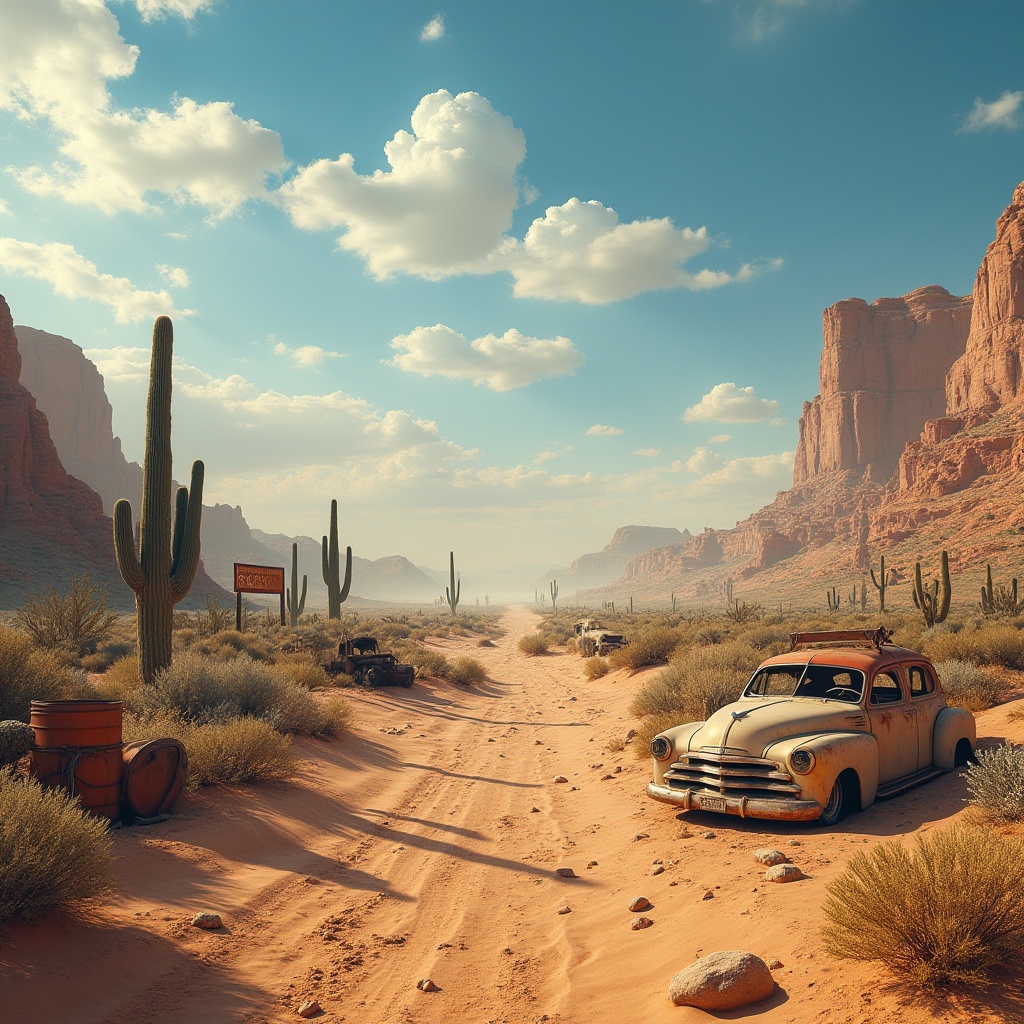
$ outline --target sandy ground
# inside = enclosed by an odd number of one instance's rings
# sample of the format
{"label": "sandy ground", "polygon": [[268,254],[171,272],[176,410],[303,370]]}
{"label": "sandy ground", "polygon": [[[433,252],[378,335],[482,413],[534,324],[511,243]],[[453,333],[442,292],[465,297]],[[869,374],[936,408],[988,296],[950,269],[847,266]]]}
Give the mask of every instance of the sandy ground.
{"label": "sandy ground", "polygon": [[[298,782],[186,797],[171,822],[114,833],[120,894],[87,915],[20,923],[0,929],[0,1020],[33,1023],[295,1021],[301,1001],[315,996],[326,1020],[385,1024],[694,1022],[716,1020],[837,1024],[1024,1021],[1024,1000],[1003,984],[979,998],[937,999],[895,982],[883,969],[829,958],[817,937],[824,889],[854,851],[892,836],[904,840],[963,814],[964,781],[954,774],[849,818],[833,831],[674,811],[645,797],[648,763],[611,747],[632,725],[626,708],[644,675],[584,681],[578,656],[523,657],[516,641],[538,621],[532,610],[509,610],[506,636],[493,648],[477,648],[464,639],[442,644],[451,653],[470,653],[488,666],[491,682],[472,691],[434,684],[352,693],[359,728],[339,743],[300,742],[304,762]],[[716,1015],[671,1005],[666,992],[671,975],[701,955],[720,949],[744,949],[776,962],[777,995],[755,1007]],[[788,885],[767,884],[752,852],[777,845],[810,877]],[[979,736],[1023,738],[1006,705],[979,717]],[[640,894],[652,902],[653,927],[633,932],[628,902]],[[188,924],[198,910],[220,913],[225,927],[206,933]],[[432,993],[415,987],[426,977],[439,987]],[[560,867],[573,868],[577,878],[558,877]]]}

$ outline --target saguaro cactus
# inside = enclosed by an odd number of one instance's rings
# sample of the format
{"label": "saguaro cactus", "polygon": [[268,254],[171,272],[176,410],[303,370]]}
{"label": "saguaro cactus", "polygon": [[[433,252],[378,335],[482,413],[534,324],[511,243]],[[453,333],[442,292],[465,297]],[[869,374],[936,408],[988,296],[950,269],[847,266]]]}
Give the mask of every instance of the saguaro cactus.
{"label": "saguaro cactus", "polygon": [[461,586],[461,579],[456,577],[454,565],[454,553],[450,551],[450,586],[446,587],[445,594],[446,600],[453,616],[457,614],[457,608],[459,601]]}
{"label": "saguaro cactus", "polygon": [[985,616],[1002,615],[1017,615],[1021,609],[1018,600],[1018,582],[1017,578],[1012,578],[1010,589],[1001,584],[998,588],[993,588],[991,565],[987,564],[986,585],[981,588],[981,607]]}
{"label": "saguaro cactus", "polygon": [[322,536],[322,576],[328,590],[328,615],[330,619],[341,619],[341,606],[348,597],[351,583],[352,569],[352,550],[349,545],[346,549],[346,564],[344,584],[340,579],[340,552],[338,538],[337,501],[332,498],[331,505],[329,536]]}
{"label": "saguaro cactus", "polygon": [[553,579],[550,583],[549,587],[552,601],[552,611],[556,611],[556,602],[559,591],[557,580]]}
{"label": "saguaro cactus", "polygon": [[877,579],[873,568],[869,569],[872,582],[879,594],[879,608],[880,612],[885,612],[885,591],[887,585],[884,554],[880,556],[880,571]]}
{"label": "saguaro cactus", "polygon": [[930,587],[923,585],[920,561],[915,564],[915,582],[913,596],[914,603],[922,612],[928,627],[944,621],[948,613],[951,594],[947,552],[943,550],[941,554],[941,580],[934,580]]}
{"label": "saguaro cactus", "polygon": [[173,606],[188,594],[199,560],[204,462],[193,462],[190,488],[181,487],[177,490],[172,534],[171,511],[172,458],[171,453],[171,406],[173,327],[170,318],[160,316],[154,323],[146,425],[146,439],[138,548],[135,543],[131,503],[125,499],[117,500],[113,513],[114,548],[120,574],[136,597],[139,669],[143,683],[152,683],[158,672],[170,665]]}
{"label": "saguaro cactus", "polygon": [[840,597],[836,588],[832,587],[830,590],[826,591],[827,606],[832,613],[838,612],[840,605]]}
{"label": "saguaro cactus", "polygon": [[298,590],[297,543],[293,542],[292,547],[291,572],[291,587],[286,589],[286,603],[289,615],[289,622],[292,627],[297,626],[300,617],[304,609],[307,591],[307,575],[304,574],[302,580],[301,597],[297,597]]}

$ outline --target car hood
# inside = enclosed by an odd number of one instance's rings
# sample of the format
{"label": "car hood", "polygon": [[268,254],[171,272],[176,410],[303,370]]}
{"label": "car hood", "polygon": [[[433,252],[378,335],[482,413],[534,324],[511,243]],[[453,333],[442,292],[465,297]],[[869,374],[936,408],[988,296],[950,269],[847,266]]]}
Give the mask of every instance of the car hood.
{"label": "car hood", "polygon": [[837,731],[864,731],[868,727],[864,710],[856,705],[836,701],[806,698],[748,698],[732,703],[713,714],[689,740],[689,751],[697,751],[704,747],[727,748],[754,756],[762,756],[764,751],[777,741],[810,733]]}

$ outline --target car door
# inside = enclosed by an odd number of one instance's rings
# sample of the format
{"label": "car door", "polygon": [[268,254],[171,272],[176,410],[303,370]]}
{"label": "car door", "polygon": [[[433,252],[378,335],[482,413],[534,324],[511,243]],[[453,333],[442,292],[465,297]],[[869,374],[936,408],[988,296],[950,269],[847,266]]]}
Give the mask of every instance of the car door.
{"label": "car door", "polygon": [[908,700],[901,674],[895,667],[877,672],[871,682],[866,706],[870,729],[877,742],[879,769],[879,786],[912,774],[918,770],[918,734],[915,705]]}
{"label": "car door", "polygon": [[937,688],[933,668],[924,664],[907,665],[907,672],[911,702],[915,708],[918,739],[918,770],[931,767],[933,763],[933,735],[935,722],[940,710],[946,705]]}

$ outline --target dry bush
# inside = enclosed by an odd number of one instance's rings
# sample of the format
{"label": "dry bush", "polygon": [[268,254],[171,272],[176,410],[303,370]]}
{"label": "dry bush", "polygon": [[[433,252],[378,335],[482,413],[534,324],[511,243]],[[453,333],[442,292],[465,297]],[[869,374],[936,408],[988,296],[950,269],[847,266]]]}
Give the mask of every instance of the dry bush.
{"label": "dry bush", "polygon": [[595,680],[604,676],[610,671],[610,667],[605,659],[599,656],[595,656],[585,660],[583,664],[584,675],[589,680]]}
{"label": "dry bush", "polygon": [[637,633],[627,646],[615,650],[609,656],[610,665],[617,669],[626,668],[632,673],[642,668],[664,663],[681,642],[681,636],[676,630],[664,627],[646,627]]}
{"label": "dry bush", "polygon": [[988,817],[1001,821],[1019,821],[1024,819],[1024,745],[1007,743],[991,749],[977,752],[977,763],[967,765],[966,779],[970,803],[982,810]]}
{"label": "dry bush", "polygon": [[[274,655],[269,642],[253,633],[238,632],[233,630],[225,630],[194,642],[191,649],[211,659],[227,661],[244,656],[252,660],[269,663],[274,661]],[[178,634],[185,634],[184,629]]]}
{"label": "dry bush", "polygon": [[102,699],[123,701],[128,708],[136,701],[142,688],[142,682],[139,673],[138,659],[134,656],[126,656],[116,661],[101,675],[94,681],[95,694]]}
{"label": "dry bush", "polygon": [[131,654],[133,648],[131,644],[123,643],[105,643],[93,653],[82,655],[80,659],[81,668],[88,673],[101,673],[106,671],[114,662]]}
{"label": "dry bush", "polygon": [[351,707],[343,697],[336,696],[322,702],[304,688],[286,682],[281,684],[275,697],[274,708],[269,720],[278,732],[323,737],[339,735],[349,729],[352,719]]}
{"label": "dry bush", "polygon": [[52,908],[69,905],[101,895],[113,889],[111,843],[106,822],[83,812],[76,798],[60,789],[44,790],[35,780],[0,770],[0,922],[19,916],[27,917]]}
{"label": "dry bush", "polygon": [[957,631],[927,631],[922,640],[923,650],[933,662],[948,661],[963,661],[978,665],[999,665],[1015,669],[1024,668],[1024,634],[1011,624],[992,620],[984,620],[975,628],[964,628]]}
{"label": "dry bush", "polygon": [[436,650],[425,648],[412,643],[397,645],[395,652],[401,663],[414,665],[416,677],[421,678],[447,678],[451,666],[444,654]]}
{"label": "dry bush", "polygon": [[15,613],[15,624],[27,633],[38,646],[48,650],[64,650],[76,655],[90,653],[101,643],[109,638],[118,616],[106,607],[108,592],[103,588],[90,582],[88,574],[73,575],[68,594],[60,594],[52,587],[40,597],[28,596],[22,608]]}
{"label": "dry bush", "polygon": [[281,734],[268,722],[252,718],[237,718],[224,722],[185,729],[187,735],[179,737],[185,745],[189,759],[189,788],[212,785],[267,781],[288,778],[294,773],[295,759],[290,738]]}
{"label": "dry bush", "polygon": [[534,656],[545,655],[548,653],[550,645],[550,638],[543,634],[537,633],[533,634],[527,634],[521,637],[517,645],[520,652],[530,657]]}
{"label": "dry bush", "polygon": [[968,661],[953,660],[936,662],[935,667],[940,679],[949,705],[962,708],[974,712],[981,711],[994,706],[1004,700],[1009,691],[1006,683]]}
{"label": "dry bush", "polygon": [[0,720],[17,720],[29,722],[31,700],[83,699],[94,695],[83,674],[67,666],[53,653],[39,649],[26,634],[18,630],[0,627]]}
{"label": "dry bush", "polygon": [[858,852],[851,858],[845,871],[827,887],[828,896],[822,908],[830,923],[821,930],[828,953],[841,958],[880,962],[917,983],[930,986],[952,984],[982,985],[989,982],[991,972],[1001,966],[1012,970],[1024,961],[1024,905],[1018,897],[1024,883],[1024,858],[1021,843],[986,831],[953,826],[918,837],[912,849],[890,840],[868,852]]}
{"label": "dry bush", "polygon": [[790,631],[781,626],[765,625],[755,625],[740,632],[736,635],[737,639],[749,644],[761,653],[762,657],[766,657],[787,652],[791,649]]}
{"label": "dry bush", "polygon": [[468,686],[481,683],[487,679],[487,669],[478,661],[470,657],[463,656],[458,658],[451,664],[447,678],[452,682],[459,685]]}
{"label": "dry bush", "polygon": [[493,640],[489,636],[485,636],[478,639],[476,646],[483,648],[491,648],[495,647]]}
{"label": "dry bush", "polygon": [[279,661],[274,669],[279,677],[308,690],[331,686],[333,681],[319,662],[307,656],[298,655]]}

